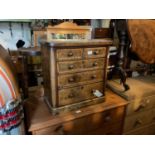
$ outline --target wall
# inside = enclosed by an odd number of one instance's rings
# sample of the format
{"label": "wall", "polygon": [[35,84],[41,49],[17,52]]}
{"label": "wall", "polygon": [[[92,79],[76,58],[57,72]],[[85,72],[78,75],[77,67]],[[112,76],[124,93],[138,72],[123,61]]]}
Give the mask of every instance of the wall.
{"label": "wall", "polygon": [[[13,35],[11,36],[10,28],[9,23],[10,22],[4,21],[0,21],[0,43],[4,48],[12,50],[16,50],[16,42],[20,39],[24,40],[25,42],[25,43],[24,47],[28,47],[31,46],[31,41],[32,43],[31,36],[31,32],[30,23],[23,22],[23,30],[21,24],[21,23],[18,19],[17,23],[16,21],[13,21],[11,22],[12,32]],[[91,25],[93,28],[104,27],[108,27],[109,23],[110,20],[106,19],[91,19]],[[32,22],[36,20],[31,20]],[[23,21],[22,19],[21,21]]]}
{"label": "wall", "polygon": [[16,47],[16,42],[20,39],[24,40],[25,42],[24,48],[25,47],[27,47],[31,45],[31,29],[29,25],[29,23],[23,23],[23,27],[22,29],[21,22],[11,22],[12,33],[12,37],[11,35],[10,26],[9,27],[9,22],[4,22],[4,21],[2,22],[1,20],[0,25],[0,43],[3,47],[7,49],[9,48],[10,50],[14,50],[18,49]]}

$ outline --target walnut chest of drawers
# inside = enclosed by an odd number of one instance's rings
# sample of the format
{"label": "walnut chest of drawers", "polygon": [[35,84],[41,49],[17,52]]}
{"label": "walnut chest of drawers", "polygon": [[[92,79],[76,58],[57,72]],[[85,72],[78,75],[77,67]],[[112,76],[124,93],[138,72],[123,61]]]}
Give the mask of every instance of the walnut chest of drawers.
{"label": "walnut chest of drawers", "polygon": [[146,135],[151,134],[155,134],[155,77],[151,76],[146,76],[142,77],[132,78],[127,79],[127,83],[129,84],[130,88],[130,90],[126,92],[121,92],[121,91],[116,81],[114,82],[110,82],[111,85],[113,90],[115,89],[116,92],[129,101],[129,103],[127,107],[126,112],[125,120],[123,130],[123,134],[138,135],[142,135],[140,134]]}
{"label": "walnut chest of drawers", "polygon": [[43,42],[41,48],[43,56],[43,75],[44,79],[45,99],[53,113],[57,113],[60,111],[66,111],[75,109],[84,106],[98,103],[103,102],[105,98],[105,94],[106,72],[107,61],[108,47],[113,43],[109,40],[85,40],[81,41],[65,41]]}

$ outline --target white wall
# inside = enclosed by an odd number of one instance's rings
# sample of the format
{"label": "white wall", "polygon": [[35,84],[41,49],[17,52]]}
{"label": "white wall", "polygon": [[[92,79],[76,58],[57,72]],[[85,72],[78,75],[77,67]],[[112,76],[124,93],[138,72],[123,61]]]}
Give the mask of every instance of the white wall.
{"label": "white wall", "polygon": [[10,22],[0,22],[0,43],[4,48],[8,49],[8,48],[12,50],[16,50],[17,49],[16,46],[16,42],[20,39],[24,40],[25,42],[24,48],[25,47],[29,47],[31,44],[31,30],[29,26],[29,23],[23,23],[23,29],[22,31],[21,23],[17,22],[19,23],[12,22],[11,24],[12,26],[12,30],[13,36],[11,36],[10,28],[9,23]]}

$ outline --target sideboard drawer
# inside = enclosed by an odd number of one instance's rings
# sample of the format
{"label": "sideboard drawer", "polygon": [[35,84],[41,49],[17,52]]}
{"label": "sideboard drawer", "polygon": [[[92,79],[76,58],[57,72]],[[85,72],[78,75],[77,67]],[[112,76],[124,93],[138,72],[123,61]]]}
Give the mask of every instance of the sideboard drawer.
{"label": "sideboard drawer", "polygon": [[102,81],[104,76],[103,71],[104,70],[96,70],[94,71],[90,71],[78,73],[71,74],[65,75],[59,75],[58,78],[58,85],[61,89],[61,87],[77,85],[87,82],[89,82]]}
{"label": "sideboard drawer", "polygon": [[148,97],[144,98],[137,98],[129,103],[127,109],[127,115],[135,114],[141,112],[152,108],[155,102],[155,97]]}
{"label": "sideboard drawer", "polygon": [[73,60],[82,59],[82,55],[83,49],[82,48],[79,48],[75,49],[58,49],[57,52],[57,60],[59,61],[61,61],[64,60],[62,61],[67,60]]}
{"label": "sideboard drawer", "polygon": [[48,127],[41,129],[40,129],[33,131],[33,134],[38,135],[62,135],[63,134],[62,129],[62,125],[53,125],[55,126]]}
{"label": "sideboard drawer", "polygon": [[148,110],[134,115],[132,116],[128,116],[125,120],[124,128],[124,132],[129,132],[127,131],[138,129],[136,128],[142,127],[142,126],[152,122],[153,117],[152,114],[152,110]]}
{"label": "sideboard drawer", "polygon": [[[124,106],[123,106],[116,108],[106,111],[93,114],[92,114],[82,117],[60,124],[45,128],[34,131],[33,130],[33,134],[42,135],[81,135],[79,134],[85,135],[89,135],[102,134],[100,135],[106,134],[104,135],[108,134],[112,135],[113,134],[121,134],[122,127],[122,123],[124,112]],[[86,111],[82,111],[83,113]]]}
{"label": "sideboard drawer", "polygon": [[107,56],[106,55],[106,47],[102,47],[100,48],[85,48],[84,51],[84,57],[87,58],[99,58]]}
{"label": "sideboard drawer", "polygon": [[60,73],[71,72],[80,71],[83,67],[82,61],[70,61],[66,62],[58,62],[58,72]]}
{"label": "sideboard drawer", "polygon": [[[65,89],[59,90],[58,94],[59,102],[59,106],[62,106],[75,103],[85,100],[90,99],[96,98],[97,97],[93,94],[95,90],[99,90],[102,94],[103,92],[103,90],[104,84],[102,82],[98,83],[92,84],[80,86],[72,88]],[[101,95],[103,96],[105,94]]]}
{"label": "sideboard drawer", "polygon": [[[97,131],[98,133],[99,134],[110,134],[114,130],[118,127],[119,131],[120,129],[120,123],[122,120],[124,112],[124,107],[119,107],[119,108],[108,110],[110,111],[101,112],[103,113],[98,113],[74,120],[75,121],[70,121],[64,124],[63,127],[64,134],[95,134]],[[109,129],[112,129],[113,127],[113,130],[112,131]],[[115,123],[115,127],[113,126]]]}

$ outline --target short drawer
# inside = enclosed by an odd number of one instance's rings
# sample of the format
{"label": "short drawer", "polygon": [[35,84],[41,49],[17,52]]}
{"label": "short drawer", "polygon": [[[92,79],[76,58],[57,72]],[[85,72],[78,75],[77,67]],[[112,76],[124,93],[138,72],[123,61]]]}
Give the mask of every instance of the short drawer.
{"label": "short drawer", "polygon": [[153,120],[152,110],[146,110],[148,111],[144,111],[136,114],[135,115],[127,116],[125,120],[124,127],[124,133],[130,131],[130,130],[134,130],[138,128],[143,126],[144,125],[151,123]]}
{"label": "short drawer", "polygon": [[59,73],[74,72],[79,71],[83,68],[83,64],[82,61],[69,61],[67,62],[58,62],[58,71]]}
{"label": "short drawer", "polygon": [[56,56],[57,54],[57,59],[58,61],[71,60],[75,60],[82,59],[82,55],[83,49],[81,48],[77,48],[79,49],[57,49],[56,53],[57,52]]}
{"label": "short drawer", "polygon": [[85,48],[84,51],[84,57],[87,58],[96,58],[105,57],[106,55],[106,47],[102,47],[100,48]]}
{"label": "short drawer", "polygon": [[58,78],[58,84],[59,88],[62,88],[66,86],[71,86],[72,84],[72,86],[81,84],[87,82],[92,82],[103,81],[104,73],[103,75],[103,70],[96,70],[94,71],[90,71],[78,73],[71,74],[65,75],[59,75]]}
{"label": "short drawer", "polygon": [[132,102],[128,104],[127,111],[127,115],[135,114],[140,112],[143,111],[150,109],[154,106],[155,102],[155,97],[150,96],[152,97],[140,98],[136,98],[135,100],[131,101]]}
{"label": "short drawer", "polygon": [[93,94],[95,90],[98,90],[104,95],[103,93],[104,83],[101,82],[99,83],[92,84],[80,86],[72,88],[63,89],[58,91],[58,94],[59,106],[62,106],[75,103],[85,100],[90,99],[96,98],[97,97]]}
{"label": "short drawer", "polygon": [[89,59],[84,61],[84,68],[87,69],[96,68],[94,69],[103,68],[105,67],[105,59],[103,58],[99,58],[101,59]]}

